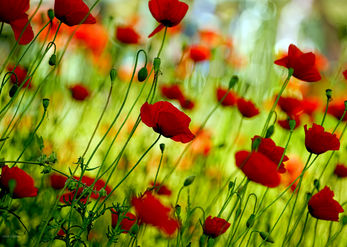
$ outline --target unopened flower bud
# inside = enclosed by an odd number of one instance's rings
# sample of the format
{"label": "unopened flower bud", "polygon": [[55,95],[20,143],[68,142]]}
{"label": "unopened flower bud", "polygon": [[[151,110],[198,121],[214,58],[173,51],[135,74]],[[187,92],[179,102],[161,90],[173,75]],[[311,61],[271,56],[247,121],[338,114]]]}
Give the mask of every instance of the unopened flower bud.
{"label": "unopened flower bud", "polygon": [[54,54],[53,53],[49,60],[49,65],[52,66],[56,65],[56,55]]}
{"label": "unopened flower bud", "polygon": [[234,87],[238,81],[239,80],[238,76],[234,75],[234,77],[233,75],[229,82],[228,88],[230,89]]}
{"label": "unopened flower bud", "polygon": [[319,192],[320,183],[318,179],[315,179],[314,182],[314,186]]}
{"label": "unopened flower bud", "polygon": [[54,11],[53,9],[49,9],[47,13],[50,20],[52,21],[53,20],[55,16]]}
{"label": "unopened flower bud", "polygon": [[131,234],[129,235],[136,236],[137,232],[138,234],[139,228],[138,224],[134,224],[130,229],[129,233]]}
{"label": "unopened flower bud", "polygon": [[9,92],[9,96],[12,98],[14,96],[18,89],[18,87],[15,83],[11,88]]}
{"label": "unopened flower bud", "polygon": [[144,67],[140,69],[138,73],[138,81],[143,82],[145,79],[146,81],[147,75],[148,77],[148,72],[146,67]]}
{"label": "unopened flower bud", "polygon": [[265,138],[269,138],[273,135],[275,127],[273,126],[275,125],[271,125],[267,130]]}
{"label": "unopened flower bud", "polygon": [[44,98],[42,102],[43,106],[45,110],[48,108],[49,104],[49,99],[48,98]]}
{"label": "unopened flower bud", "polygon": [[160,144],[160,149],[162,153],[164,152],[165,148],[165,144],[163,143]]}
{"label": "unopened flower bud", "polygon": [[241,208],[238,208],[235,213],[235,219],[239,217],[242,211]]}
{"label": "unopened flower bud", "polygon": [[112,83],[116,78],[117,76],[117,72],[113,67],[110,71],[110,77]]}
{"label": "unopened flower bud", "polygon": [[252,213],[246,223],[247,228],[249,228],[253,226],[255,221],[255,215],[253,214]]}
{"label": "unopened flower bud", "polygon": [[186,187],[192,184],[195,178],[195,176],[190,176],[186,178],[184,182],[184,186]]}
{"label": "unopened flower bud", "polygon": [[342,216],[342,220],[341,221],[343,225],[346,225],[347,223],[347,215],[343,215],[345,216]]}
{"label": "unopened flower bud", "polygon": [[230,181],[228,185],[228,188],[229,190],[233,188],[235,184],[234,183],[233,181]]}
{"label": "unopened flower bud", "polygon": [[326,95],[329,101],[332,97],[332,89],[326,89]]}
{"label": "unopened flower bud", "polygon": [[290,130],[294,130],[296,126],[296,121],[294,119],[290,119],[289,122]]}

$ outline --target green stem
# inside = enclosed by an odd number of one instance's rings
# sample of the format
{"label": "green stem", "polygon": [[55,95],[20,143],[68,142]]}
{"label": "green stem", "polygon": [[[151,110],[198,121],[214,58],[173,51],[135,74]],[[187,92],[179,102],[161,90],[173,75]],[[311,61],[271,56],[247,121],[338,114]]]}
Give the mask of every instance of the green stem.
{"label": "green stem", "polygon": [[164,34],[163,37],[160,48],[159,48],[157,56],[159,58],[163,48],[167,32],[167,26],[165,26]]}
{"label": "green stem", "polygon": [[296,246],[298,246],[296,247],[300,246],[302,240],[305,232],[308,219],[309,213],[307,212],[304,224],[301,235],[299,241]]}

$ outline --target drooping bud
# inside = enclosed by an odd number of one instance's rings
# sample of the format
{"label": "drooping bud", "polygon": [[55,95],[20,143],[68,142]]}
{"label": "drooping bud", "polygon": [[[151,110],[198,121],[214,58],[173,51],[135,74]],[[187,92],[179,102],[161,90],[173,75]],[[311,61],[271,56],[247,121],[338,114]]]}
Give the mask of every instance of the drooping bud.
{"label": "drooping bud", "polygon": [[270,138],[273,134],[275,129],[274,125],[271,125],[267,130],[265,137],[266,138]]}
{"label": "drooping bud", "polygon": [[239,80],[238,76],[234,75],[233,75],[229,82],[228,88],[230,89],[234,87],[238,81]]}
{"label": "drooping bud", "polygon": [[247,228],[249,228],[253,226],[255,221],[255,214],[251,214],[249,218],[246,223]]}
{"label": "drooping bud", "polygon": [[44,108],[46,111],[49,105],[49,99],[48,98],[44,98],[42,102]]}
{"label": "drooping bud", "polygon": [[55,16],[54,11],[53,9],[49,9],[47,13],[50,20],[51,22],[53,20]]}
{"label": "drooping bud", "polygon": [[12,98],[14,96],[18,89],[18,87],[15,83],[11,88],[9,92],[9,96]]}
{"label": "drooping bud", "polygon": [[113,67],[110,71],[110,77],[112,83],[116,78],[117,76],[117,72]]}
{"label": "drooping bud", "polygon": [[186,178],[184,182],[184,186],[186,187],[190,185],[194,182],[195,176],[190,176]]}
{"label": "drooping bud", "polygon": [[165,145],[166,144],[162,143],[158,146],[160,146],[160,149],[162,153],[163,153],[165,149]]}
{"label": "drooping bud", "polygon": [[146,67],[144,67],[140,69],[138,73],[138,81],[140,82],[144,82],[142,81],[146,80],[147,76],[148,76],[148,72]]}
{"label": "drooping bud", "polygon": [[49,60],[49,65],[52,66],[56,65],[56,55],[54,54],[53,53]]}
{"label": "drooping bud", "polygon": [[332,97],[332,89],[326,89],[326,96],[329,101]]}

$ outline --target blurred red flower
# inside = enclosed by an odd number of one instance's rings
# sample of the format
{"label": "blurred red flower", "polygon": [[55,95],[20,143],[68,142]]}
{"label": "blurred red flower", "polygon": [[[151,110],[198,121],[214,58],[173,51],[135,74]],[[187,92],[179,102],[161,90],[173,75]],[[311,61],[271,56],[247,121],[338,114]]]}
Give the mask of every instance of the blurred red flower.
{"label": "blurred red flower", "polygon": [[346,81],[347,79],[347,69],[343,71],[343,75]]}
{"label": "blurred red flower", "polygon": [[88,96],[89,98],[90,93],[88,89],[82,84],[78,84],[74,85],[69,88],[72,96],[75,100],[80,101],[84,101]]}
{"label": "blurred red flower", "polygon": [[183,93],[178,84],[175,84],[171,85],[165,85],[161,86],[161,94],[168,99],[176,100],[180,100],[185,98]]}
{"label": "blurred red flower", "polygon": [[230,223],[225,220],[221,218],[208,216],[205,221],[203,227],[203,233],[208,236],[212,238],[215,238],[222,234],[226,232],[230,226]]}
{"label": "blurred red flower", "polygon": [[288,49],[288,55],[282,58],[275,61],[274,63],[281,66],[288,68],[292,68],[294,71],[292,75],[298,79],[309,82],[315,82],[321,80],[321,76],[316,66],[316,59],[315,54],[311,52],[307,53],[304,53],[298,49],[295,45],[291,44]]}
{"label": "blurred red flower", "polygon": [[195,105],[193,101],[189,99],[185,98],[184,98],[180,100],[179,101],[179,102],[182,108],[187,110],[191,110],[193,109]]}
{"label": "blurred red flower", "polygon": [[316,154],[321,154],[327,151],[332,150],[339,150],[340,146],[340,142],[336,135],[328,132],[325,132],[323,127],[314,123],[313,124],[312,128],[308,129],[307,130],[307,125],[304,126],[305,132],[305,145],[308,152]]}
{"label": "blurred red flower", "polygon": [[117,26],[116,29],[116,34],[115,36],[118,41],[124,44],[139,44],[140,39],[141,37],[135,30],[132,26]]}
{"label": "blurred red flower", "polygon": [[316,110],[318,110],[321,104],[320,100],[316,98],[304,98],[301,102],[301,104],[303,108],[303,113],[308,115],[309,116],[311,121],[313,121],[313,114],[314,114]]}
{"label": "blurred red flower", "polygon": [[211,55],[210,49],[208,47],[201,45],[192,45],[189,50],[189,56],[195,63],[199,62],[203,62],[204,61],[209,60],[209,59]]}
{"label": "blurred red flower", "polygon": [[167,27],[172,27],[178,25],[184,17],[189,7],[186,3],[178,1],[179,0],[150,0],[148,4],[149,8],[150,11],[152,15],[160,24],[148,37],[150,38],[151,37],[160,31],[166,26]]}
{"label": "blurred red flower", "polygon": [[301,122],[300,117],[297,116],[293,119],[289,118],[282,120],[278,120],[277,122],[283,129],[290,130],[290,126],[289,123],[290,120],[295,120],[295,125],[294,129],[296,129],[300,126]]}
{"label": "blurred red flower", "polygon": [[55,189],[56,190],[58,190],[63,189],[67,180],[67,177],[59,174],[52,174],[50,177],[50,181],[51,187]]}
{"label": "blurred red flower", "polygon": [[175,219],[170,216],[171,209],[163,205],[160,200],[153,196],[150,191],[146,191],[142,196],[138,197],[133,197],[131,202],[135,209],[139,224],[147,224],[152,225],[158,228],[163,231],[167,234],[170,235],[174,234],[179,227],[179,222]]}
{"label": "blurred red flower", "polygon": [[343,178],[347,177],[347,167],[345,165],[341,164],[337,164],[335,168],[334,173],[335,175],[341,178]]}
{"label": "blurred red flower", "polygon": [[223,97],[227,94],[223,101],[220,103],[224,106],[233,106],[235,105],[237,101],[237,97],[236,93],[232,92],[231,90],[229,93],[227,89],[219,88],[217,90],[217,100],[220,101],[221,101]]}
{"label": "blurred red flower", "polygon": [[[30,43],[34,37],[34,34],[31,26],[28,22],[28,16],[25,12],[29,9],[30,1],[28,0],[0,0],[0,22],[2,22],[10,24],[15,36],[15,38],[19,44],[24,45]],[[25,27],[25,29],[20,39],[18,40],[20,35]]]}
{"label": "blurred red flower", "polygon": [[170,103],[165,101],[160,101],[153,104],[146,103],[142,105],[141,110],[141,119],[148,127],[152,127],[154,131],[166,137],[178,142],[186,143],[192,141],[195,136],[192,133],[189,128],[189,126],[191,119],[184,113],[179,110],[174,106]]}
{"label": "blurred red flower", "polygon": [[8,71],[13,71],[16,75],[12,74],[10,78],[11,78],[11,82],[14,84],[16,84],[16,77],[17,76],[18,81],[17,82],[17,86],[21,86],[20,85],[26,80],[26,82],[24,84],[22,88],[24,88],[28,87],[28,89],[32,88],[31,81],[31,77],[27,79],[27,81],[26,79],[28,73],[26,68],[20,65],[17,65],[17,67],[14,69],[14,67],[14,65],[8,65],[7,68]]}
{"label": "blurred red flower", "polygon": [[[276,164],[277,167],[278,165],[281,160],[284,150],[285,149],[279,146],[276,146],[275,142],[270,138],[263,138],[259,136],[254,136],[252,139],[252,144],[253,144],[255,140],[260,138],[261,140],[257,151],[261,153]],[[284,173],[286,170],[284,166],[284,162],[288,161],[289,159],[287,155],[284,155],[282,162],[279,167],[278,170],[279,173]]]}
{"label": "blurred red flower", "polygon": [[308,203],[308,209],[311,215],[316,218],[319,219],[331,221],[339,221],[339,213],[341,213],[345,211],[337,201],[333,199],[334,195],[334,192],[327,186],[325,186],[324,189],[312,196]]}
{"label": "blurred red flower", "polygon": [[291,118],[293,118],[299,115],[303,112],[303,106],[300,100],[296,98],[290,97],[285,97],[281,96],[278,102],[278,104],[282,111],[283,111]]}
{"label": "blurred red flower", "polygon": [[236,164],[243,172],[247,176],[249,180],[263,185],[271,188],[276,187],[280,184],[281,179],[280,174],[277,170],[277,165],[271,160],[266,156],[259,152],[238,151],[235,155]]}
{"label": "blurred red flower", "polygon": [[259,114],[259,111],[251,100],[246,100],[242,98],[238,98],[237,101],[237,106],[239,111],[243,116],[243,117],[247,118],[251,118]]}
{"label": "blurred red flower", "polygon": [[[157,182],[156,181],[156,186],[155,186],[153,191],[157,194],[160,195],[170,196],[172,193],[170,189],[165,185],[160,184]],[[153,187],[154,185],[154,181],[152,181],[150,185]]]}
{"label": "blurred red flower", "polygon": [[[344,101],[340,100],[329,104],[328,107],[327,113],[332,116],[333,116],[338,120],[342,118],[345,109],[345,105]],[[347,112],[342,120],[343,121],[347,121]]]}
{"label": "blurred red flower", "polygon": [[55,17],[65,24],[69,26],[72,26],[77,25],[82,22],[83,19],[85,19],[82,24],[92,24],[96,23],[96,19],[90,14],[88,14],[89,10],[89,7],[81,0],[55,0],[54,7],[54,9]]}
{"label": "blurred red flower", "polygon": [[[125,215],[125,216],[120,223],[120,226],[123,231],[121,232],[124,233],[128,233],[133,225],[136,223],[136,216],[133,214],[129,212],[128,211]],[[119,215],[120,214],[113,209],[111,209],[111,211],[112,227],[114,228],[117,226]]]}
{"label": "blurred red flower", "polygon": [[35,197],[37,196],[38,189],[34,186],[34,179],[23,170],[17,167],[14,167],[10,168],[6,165],[2,167],[2,171],[0,179],[0,183],[1,187],[7,190],[11,189],[9,184],[11,180],[15,180],[15,186],[13,192],[13,198]]}

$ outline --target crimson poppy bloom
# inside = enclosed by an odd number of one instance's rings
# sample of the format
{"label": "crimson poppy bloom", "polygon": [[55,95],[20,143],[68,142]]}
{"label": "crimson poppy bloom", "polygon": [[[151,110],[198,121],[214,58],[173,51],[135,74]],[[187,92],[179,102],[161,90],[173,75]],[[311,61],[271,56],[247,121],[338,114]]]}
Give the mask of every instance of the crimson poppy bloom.
{"label": "crimson poppy bloom", "polygon": [[[284,152],[284,148],[280,147],[281,146],[276,146],[275,142],[270,138],[263,138],[259,136],[254,136],[252,139],[252,144],[256,139],[260,138],[261,140],[257,151],[261,153],[276,164],[278,167],[278,165],[281,160],[282,156]],[[284,162],[288,161],[289,159],[287,155],[284,155],[284,157],[278,169],[278,172],[283,173],[287,170],[285,168],[284,166]]]}
{"label": "crimson poppy bloom", "polygon": [[190,47],[189,53],[189,57],[196,63],[205,61],[209,59],[211,55],[209,48],[202,45],[194,45]]}
{"label": "crimson poppy bloom", "polygon": [[64,176],[59,174],[52,174],[50,177],[50,181],[51,187],[55,189],[56,190],[58,190],[63,189],[67,180],[67,177]]}
{"label": "crimson poppy bloom", "polygon": [[333,199],[334,195],[334,192],[327,186],[325,186],[324,189],[312,196],[308,203],[308,209],[311,215],[316,218],[319,219],[331,221],[339,221],[339,213],[341,213],[345,211],[337,201]]}
{"label": "crimson poppy bloom", "polygon": [[[157,182],[156,181],[156,186],[155,186],[153,191],[157,193],[155,194],[161,195],[170,196],[172,193],[170,189],[165,185],[160,184]],[[154,185],[154,182],[150,182],[152,183],[150,184],[153,188]]]}
{"label": "crimson poppy bloom", "polygon": [[175,84],[173,85],[165,85],[161,86],[161,94],[165,97],[169,99],[176,100],[180,100],[185,98],[183,93],[179,86],[180,85]]}
{"label": "crimson poppy bloom", "polygon": [[179,102],[182,108],[187,110],[191,110],[193,109],[195,105],[193,101],[189,99],[185,98],[184,98],[180,100],[179,101]]}
{"label": "crimson poppy bloom", "polygon": [[[345,105],[344,101],[340,100],[329,104],[328,107],[327,113],[332,116],[336,118],[338,120],[342,118],[345,109]],[[345,114],[344,119],[343,117],[342,121],[347,121],[347,114]]]}
{"label": "crimson poppy bloom", "polygon": [[296,78],[308,82],[315,82],[321,80],[321,76],[316,66],[316,59],[315,54],[311,52],[307,53],[304,53],[298,49],[295,45],[291,44],[288,49],[288,55],[282,58],[275,61],[274,63],[281,66],[288,68],[292,68],[294,70],[293,75]]}
{"label": "crimson poppy bloom", "polygon": [[247,176],[249,180],[263,185],[271,188],[276,187],[280,184],[281,180],[280,174],[277,169],[277,164],[276,164],[266,156],[259,152],[240,151],[235,154],[236,165],[243,171],[243,173]]}
{"label": "crimson poppy bloom", "polygon": [[303,107],[300,100],[296,98],[290,97],[285,97],[281,96],[278,102],[278,104],[282,111],[283,111],[289,116],[292,118],[293,118],[299,115],[303,112]]}
{"label": "crimson poppy bloom", "polygon": [[346,81],[347,79],[347,69],[342,72],[345,79]]}
{"label": "crimson poppy bloom", "polygon": [[259,111],[251,100],[246,100],[242,98],[238,98],[237,101],[237,106],[239,111],[243,116],[243,117],[247,118],[251,118],[259,114]]}
{"label": "crimson poppy bloom", "polygon": [[[2,22],[10,24],[15,36],[15,38],[19,44],[24,45],[30,43],[34,37],[34,34],[31,26],[28,20],[28,16],[25,12],[29,9],[30,5],[30,0],[0,0],[0,22]],[[25,29],[19,41],[18,39],[24,28]]]}
{"label": "crimson poppy bloom", "polygon": [[341,164],[337,164],[335,168],[334,173],[337,177],[343,178],[347,177],[347,167],[345,165]]}
{"label": "crimson poppy bloom", "polygon": [[[129,212],[128,211],[125,215],[125,216],[119,224],[121,229],[123,230],[122,233],[128,233],[133,225],[136,223],[136,216],[133,214]],[[120,214],[113,209],[111,209],[111,215],[112,223],[111,223],[113,228],[115,228],[117,226],[119,215]]]}
{"label": "crimson poppy bloom", "polygon": [[81,0],[55,0],[54,7],[54,9],[55,17],[65,24],[69,26],[72,26],[77,25],[81,23],[83,19],[85,19],[82,24],[92,24],[96,23],[96,20],[93,15],[89,14],[88,15],[89,9],[89,7]]}
{"label": "crimson poppy bloom", "polygon": [[14,167],[10,168],[6,165],[2,167],[2,173],[0,179],[0,183],[1,187],[7,190],[11,189],[9,184],[11,180],[15,180],[15,186],[14,188],[12,197],[14,198],[35,197],[37,196],[38,189],[34,186],[34,179],[23,170],[17,167]]}
{"label": "crimson poppy bloom", "polygon": [[[233,106],[235,105],[237,101],[237,97],[236,93],[232,92],[231,90],[229,93],[227,89],[219,88],[217,90],[217,100],[220,102],[224,96],[225,96],[224,100],[220,103],[224,106]],[[224,95],[227,94],[226,96]]]}
{"label": "crimson poppy bloom", "polygon": [[137,218],[140,224],[148,224],[154,226],[158,228],[164,232],[169,235],[173,235],[179,227],[179,223],[177,220],[170,216],[171,209],[163,205],[158,198],[155,197],[148,191],[139,197],[133,197],[131,202],[135,209]]}
{"label": "crimson poppy bloom", "polygon": [[222,234],[226,232],[230,226],[230,223],[225,220],[221,218],[208,216],[205,221],[203,227],[203,233],[208,236],[212,238],[215,238]]}
{"label": "crimson poppy bloom", "polygon": [[192,141],[195,136],[190,130],[189,126],[191,119],[184,113],[179,110],[174,106],[170,103],[165,101],[160,101],[153,104],[146,103],[142,105],[141,110],[141,119],[148,127],[152,127],[154,131],[166,137],[178,142],[186,143]]}
{"label": "crimson poppy bloom", "polygon": [[83,101],[90,96],[90,93],[87,87],[86,87],[82,84],[77,84],[75,85],[74,85],[69,88],[71,93],[72,97],[73,98],[78,101]]}
{"label": "crimson poppy bloom", "polygon": [[332,150],[339,150],[340,146],[340,142],[336,135],[328,132],[325,132],[323,127],[314,123],[313,124],[312,128],[308,129],[307,130],[307,125],[304,126],[305,132],[305,145],[308,152],[316,154],[321,154],[327,151]]}
{"label": "crimson poppy bloom", "polygon": [[8,65],[7,69],[8,71],[12,71],[17,75],[15,76],[13,73],[10,78],[11,78],[11,82],[14,84],[16,84],[16,76],[17,76],[18,81],[17,82],[17,86],[19,86],[26,80],[22,88],[24,88],[28,87],[28,89],[32,88],[31,81],[31,77],[27,79],[27,75],[28,73],[26,68],[20,65],[16,65],[18,66],[14,69],[14,65]]}
{"label": "crimson poppy bloom", "polygon": [[167,27],[171,27],[175,26],[179,24],[186,14],[188,10],[189,6],[185,3],[178,0],[150,0],[148,3],[149,9],[152,15],[160,24],[148,37],[149,38],[151,37],[160,31],[166,26]]}
{"label": "crimson poppy bloom", "polygon": [[140,40],[141,37],[135,30],[132,26],[117,26],[116,30],[116,34],[115,36],[118,41],[124,44],[138,44]]}

